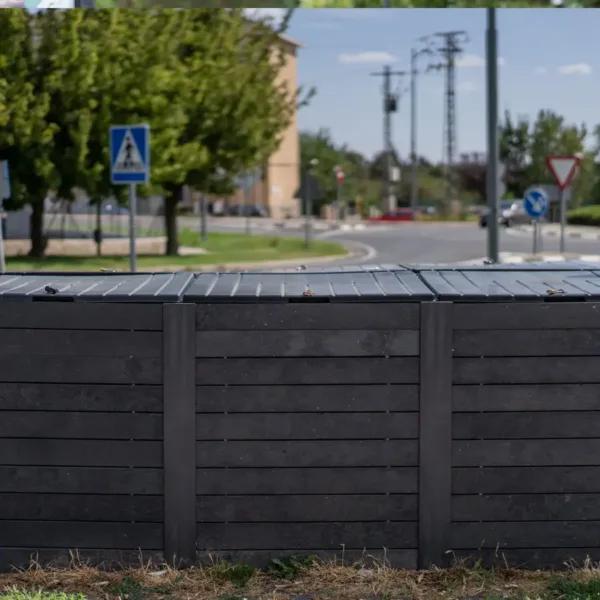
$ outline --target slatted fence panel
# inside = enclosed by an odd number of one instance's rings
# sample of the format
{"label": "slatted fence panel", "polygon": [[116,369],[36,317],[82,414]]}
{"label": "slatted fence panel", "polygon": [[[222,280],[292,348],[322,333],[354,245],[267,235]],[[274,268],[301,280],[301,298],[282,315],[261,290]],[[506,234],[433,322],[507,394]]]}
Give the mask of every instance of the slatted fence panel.
{"label": "slatted fence panel", "polygon": [[196,357],[197,545],[201,553],[212,552],[229,559],[261,564],[272,558],[287,555],[343,556],[350,560],[371,555],[385,558],[397,566],[416,567],[418,503],[419,304],[343,305],[214,305],[197,307]]}
{"label": "slatted fence panel", "polygon": [[592,303],[532,303],[528,304],[455,305],[453,341],[453,459],[451,548],[460,556],[481,556],[488,562],[538,568],[560,566],[570,559],[582,562],[588,556],[595,560],[600,558],[600,347],[600,305]]}
{"label": "slatted fence panel", "polygon": [[140,556],[153,557],[162,555],[163,541],[162,309],[154,305],[14,302],[2,302],[0,312],[0,570],[25,566],[33,558],[40,562],[68,563],[72,552],[95,562],[139,563]]}

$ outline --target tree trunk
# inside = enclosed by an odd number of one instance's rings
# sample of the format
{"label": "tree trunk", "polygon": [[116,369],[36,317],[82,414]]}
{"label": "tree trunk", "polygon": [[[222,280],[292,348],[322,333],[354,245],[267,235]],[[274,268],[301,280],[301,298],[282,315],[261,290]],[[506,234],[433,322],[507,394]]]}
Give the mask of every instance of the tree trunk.
{"label": "tree trunk", "polygon": [[29,256],[36,258],[43,258],[45,253],[47,241],[44,235],[44,199],[32,202],[31,206],[32,210],[30,217],[30,236],[31,246]]}
{"label": "tree trunk", "polygon": [[96,201],[96,228],[94,233],[94,237],[96,244],[96,253],[99,258],[102,254],[102,200],[97,198]]}
{"label": "tree trunk", "polygon": [[165,231],[167,239],[166,246],[166,255],[171,256],[177,256],[179,247],[178,241],[177,212],[178,201],[182,192],[182,186],[178,186],[169,190],[168,190],[164,200],[165,204],[164,216],[165,218]]}

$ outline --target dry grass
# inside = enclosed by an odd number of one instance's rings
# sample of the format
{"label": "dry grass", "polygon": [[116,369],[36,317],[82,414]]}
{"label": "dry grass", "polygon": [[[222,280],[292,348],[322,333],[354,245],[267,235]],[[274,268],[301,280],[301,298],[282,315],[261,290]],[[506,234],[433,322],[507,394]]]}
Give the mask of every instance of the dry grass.
{"label": "dry grass", "polygon": [[181,570],[145,564],[135,569],[104,571],[83,564],[74,557],[70,568],[43,568],[35,564],[25,570],[0,575],[0,599],[11,599],[15,590],[40,590],[70,594],[83,594],[87,600],[322,600],[437,600],[476,599],[499,600],[503,599],[534,600],[559,597],[549,591],[556,582],[565,580],[583,582],[600,581],[600,570],[590,563],[582,566],[572,565],[570,572],[558,573],[509,569],[492,569],[470,568],[458,563],[449,569],[421,572],[393,569],[383,565],[368,566],[360,564],[349,566],[328,562],[314,561],[310,567],[299,569],[291,579],[284,579],[245,567],[238,567],[215,561],[213,566]]}

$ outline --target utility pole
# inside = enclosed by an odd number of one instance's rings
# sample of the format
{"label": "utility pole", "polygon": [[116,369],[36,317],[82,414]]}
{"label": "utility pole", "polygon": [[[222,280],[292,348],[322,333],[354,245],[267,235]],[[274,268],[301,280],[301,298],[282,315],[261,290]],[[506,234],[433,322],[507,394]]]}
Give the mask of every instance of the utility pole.
{"label": "utility pole", "polygon": [[418,205],[418,165],[417,142],[417,77],[419,73],[417,61],[421,55],[428,55],[432,52],[430,48],[426,47],[418,50],[413,48],[411,51],[411,82],[410,86],[411,96],[411,129],[410,133],[411,137],[410,141],[411,157],[411,209],[416,212]]}
{"label": "utility pole", "polygon": [[499,259],[498,190],[499,179],[498,174],[499,154],[498,133],[498,56],[496,18],[496,8],[487,8],[486,52],[487,108],[487,147],[486,193],[488,206],[487,229],[488,237],[487,252],[489,261],[496,264]]}
{"label": "utility pole", "polygon": [[436,50],[442,57],[442,61],[435,65],[431,65],[429,69],[445,70],[445,99],[444,142],[445,172],[446,191],[445,193],[446,209],[452,210],[455,206],[456,198],[456,189],[453,168],[456,151],[456,87],[455,82],[456,58],[462,51],[461,45],[468,41],[466,32],[462,31],[437,32],[432,36],[443,40],[443,45]]}
{"label": "utility pole", "polygon": [[393,94],[391,90],[391,76],[403,76],[407,74],[405,71],[391,71],[389,66],[386,65],[381,72],[370,74],[373,76],[383,76],[384,80],[383,89],[383,103],[384,121],[383,125],[384,149],[386,160],[385,187],[385,209],[393,212],[396,208],[396,199],[392,182],[392,158],[393,148],[391,136],[392,124],[391,117],[393,112],[397,112],[398,100],[398,94]]}

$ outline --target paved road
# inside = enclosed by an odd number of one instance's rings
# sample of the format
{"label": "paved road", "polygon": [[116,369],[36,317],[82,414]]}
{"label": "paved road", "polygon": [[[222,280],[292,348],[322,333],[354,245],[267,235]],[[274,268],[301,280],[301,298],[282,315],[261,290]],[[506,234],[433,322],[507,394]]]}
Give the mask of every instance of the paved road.
{"label": "paved road", "polygon": [[[377,253],[376,263],[430,263],[467,261],[485,257],[487,253],[486,248],[487,231],[472,223],[452,223],[448,224],[429,223],[425,224],[409,224],[379,229],[371,227],[358,231],[338,231],[325,233],[318,236],[333,239],[356,241],[373,247]],[[532,237],[522,232],[501,230],[500,235],[500,252],[530,253],[532,249]],[[569,239],[565,250],[571,253],[586,254],[600,254],[600,241]],[[558,252],[558,238],[544,238],[543,245],[543,252]]]}

